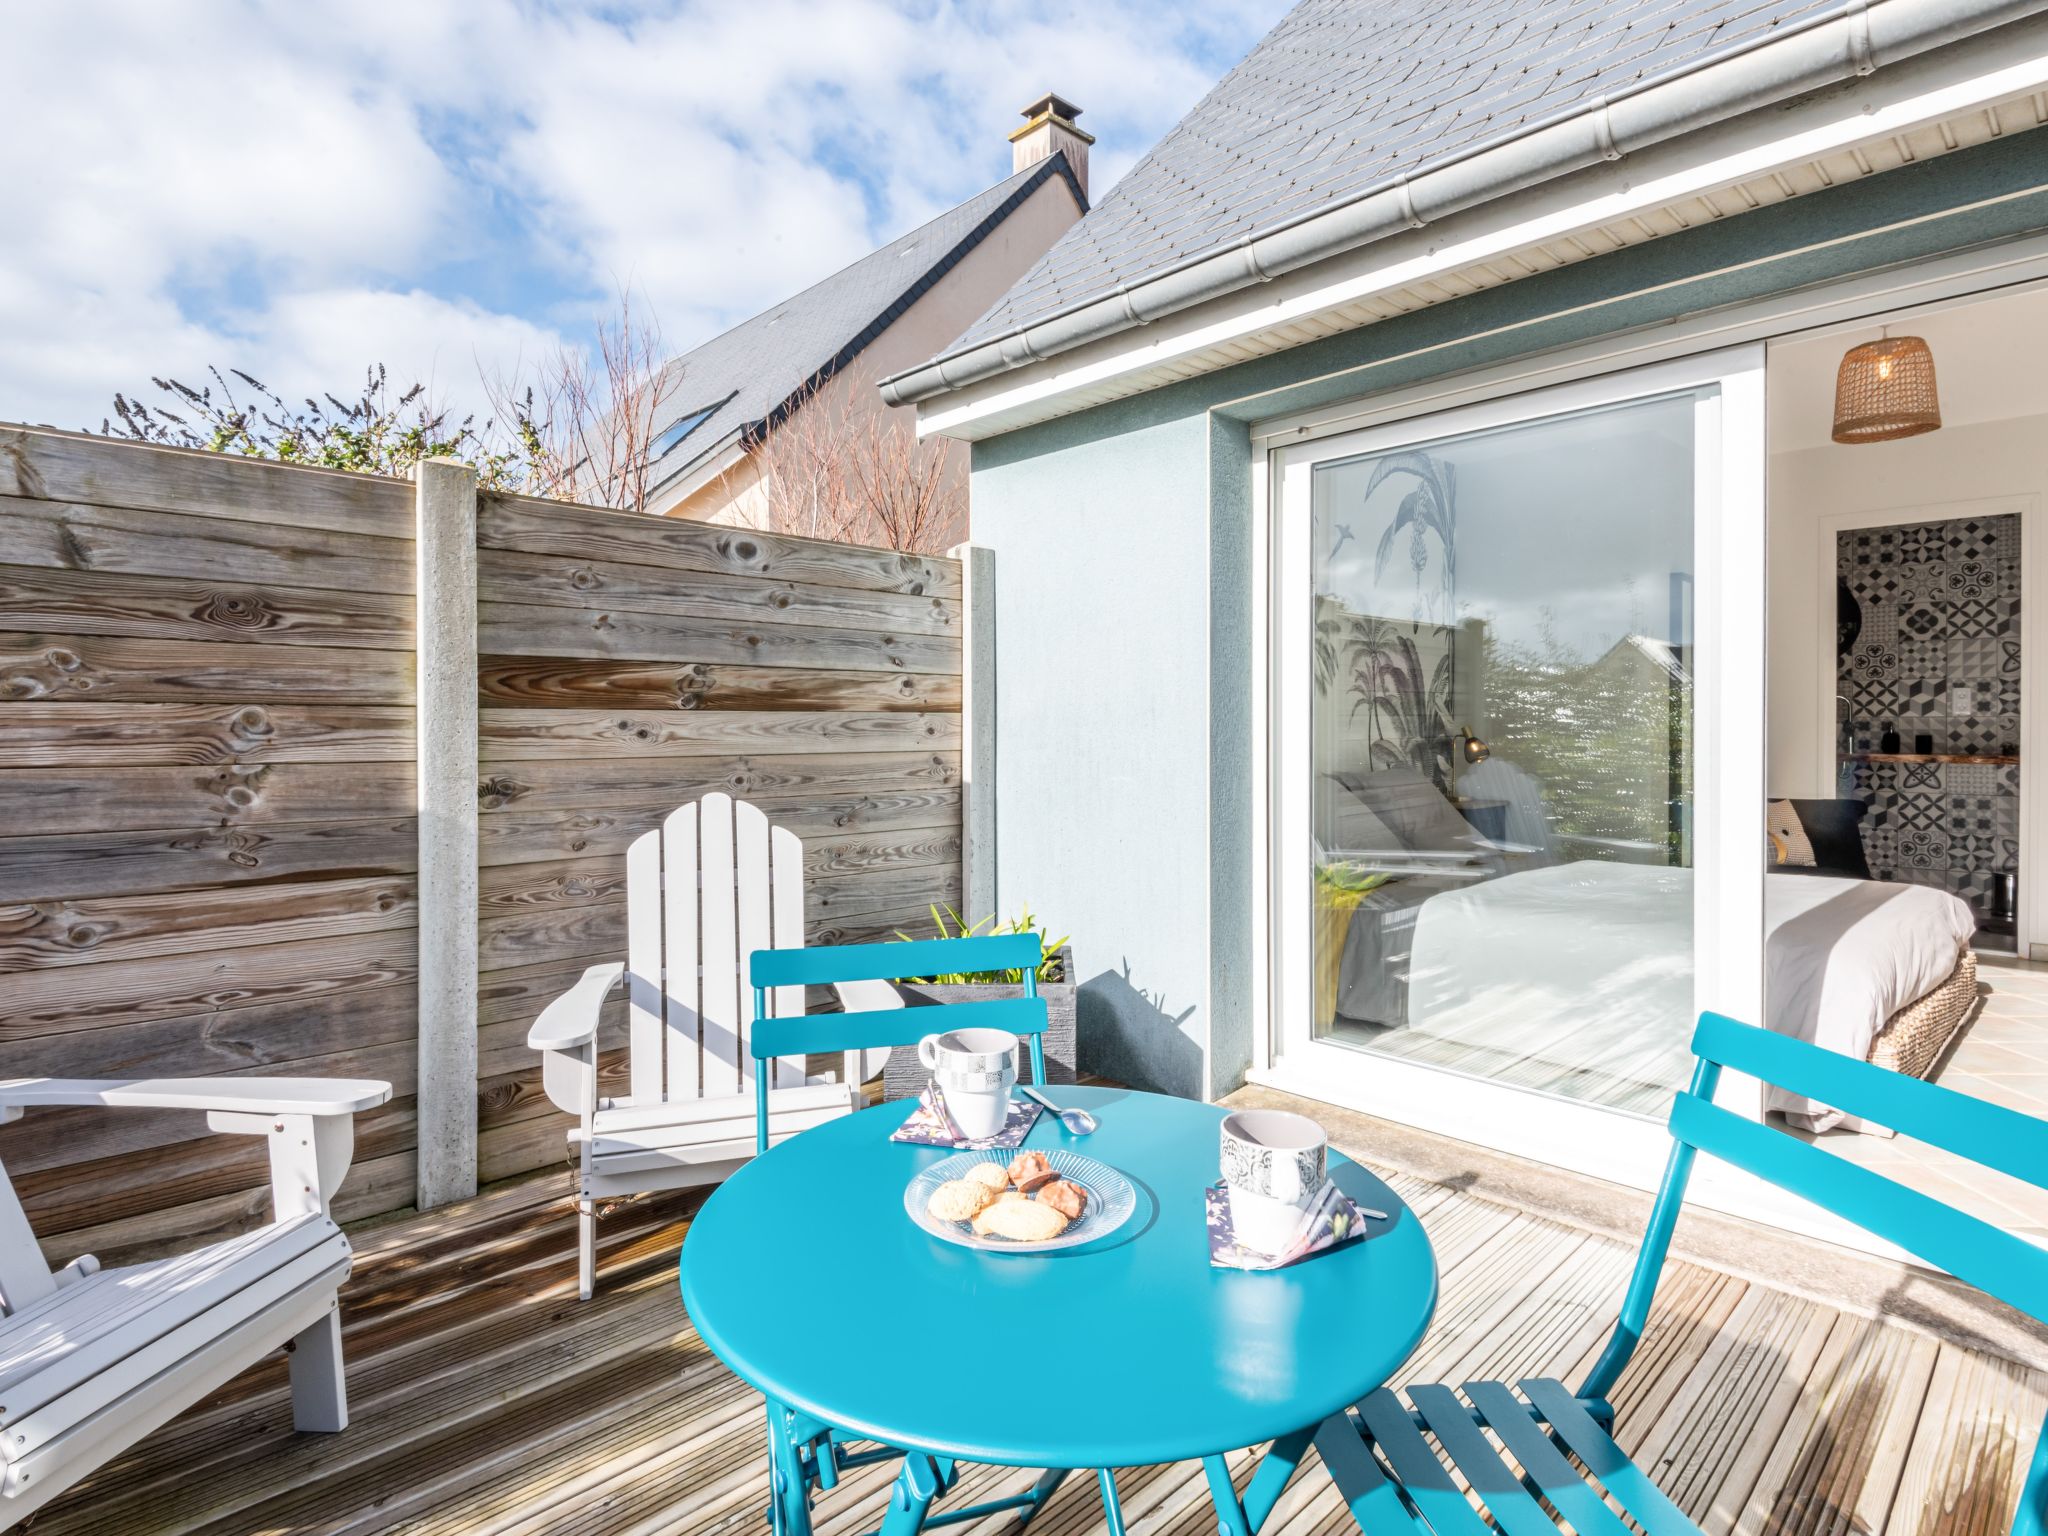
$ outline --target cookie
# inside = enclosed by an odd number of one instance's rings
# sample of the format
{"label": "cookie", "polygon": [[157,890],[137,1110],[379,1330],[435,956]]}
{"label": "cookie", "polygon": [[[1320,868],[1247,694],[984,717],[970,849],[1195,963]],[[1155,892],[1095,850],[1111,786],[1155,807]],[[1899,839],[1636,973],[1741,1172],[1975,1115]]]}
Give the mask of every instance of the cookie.
{"label": "cookie", "polygon": [[1042,1188],[1037,1195],[1038,1202],[1049,1205],[1071,1221],[1079,1219],[1085,1208],[1087,1195],[1082,1186],[1065,1180],[1055,1180]]}
{"label": "cookie", "polygon": [[1010,1164],[1007,1171],[1009,1182],[1024,1188],[1027,1180],[1039,1179],[1040,1176],[1050,1172],[1048,1160],[1043,1152],[1034,1149],[1021,1152]]}
{"label": "cookie", "polygon": [[965,1177],[969,1180],[982,1184],[994,1193],[1000,1193],[1008,1188],[1009,1177],[1004,1165],[994,1162],[982,1162],[969,1169]]}
{"label": "cookie", "polygon": [[970,1178],[941,1183],[928,1198],[927,1210],[934,1218],[945,1221],[972,1220],[996,1198],[995,1191],[985,1184]]}
{"label": "cookie", "polygon": [[1020,1242],[1043,1242],[1059,1236],[1069,1224],[1068,1218],[1051,1206],[1012,1191],[1000,1197],[972,1218],[973,1230],[980,1236],[993,1235]]}

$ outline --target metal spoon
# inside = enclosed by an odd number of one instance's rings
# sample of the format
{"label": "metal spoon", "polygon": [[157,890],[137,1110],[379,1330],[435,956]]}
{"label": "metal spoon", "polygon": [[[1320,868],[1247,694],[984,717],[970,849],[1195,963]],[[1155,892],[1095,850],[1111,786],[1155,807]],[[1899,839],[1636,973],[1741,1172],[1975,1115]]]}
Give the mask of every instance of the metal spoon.
{"label": "metal spoon", "polygon": [[1087,1111],[1077,1108],[1062,1108],[1054,1104],[1035,1088],[1027,1085],[1019,1084],[1018,1090],[1056,1116],[1067,1131],[1076,1136],[1087,1136],[1098,1128],[1098,1121]]}

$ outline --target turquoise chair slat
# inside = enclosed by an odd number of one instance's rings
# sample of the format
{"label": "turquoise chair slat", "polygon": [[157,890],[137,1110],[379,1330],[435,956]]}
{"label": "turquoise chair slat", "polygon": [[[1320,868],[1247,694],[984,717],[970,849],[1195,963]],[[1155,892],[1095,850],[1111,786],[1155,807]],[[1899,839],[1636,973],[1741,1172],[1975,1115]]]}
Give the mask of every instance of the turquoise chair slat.
{"label": "turquoise chair slat", "polygon": [[[906,1044],[929,1033],[972,1027],[997,1028],[1028,1039],[1033,1083],[1045,1083],[1044,1044],[1048,1009],[1037,993],[1036,970],[1043,956],[1039,935],[1028,933],[815,948],[755,950],[749,957],[749,973],[756,997],[748,1051],[757,1062],[785,1056],[874,1049]],[[926,1007],[770,1017],[769,993],[783,987],[1013,969],[1022,971],[1024,996]],[[768,1073],[755,1072],[756,1155],[768,1150]]]}
{"label": "turquoise chair slat", "polygon": [[[1408,1409],[1393,1391],[1382,1388],[1359,1402],[1357,1410],[1373,1442],[1395,1472],[1418,1510],[1440,1536],[1489,1536],[1488,1529],[1414,1422]],[[1514,1525],[1504,1520],[1501,1527],[1514,1536]],[[1501,1467],[1501,1474],[1511,1483],[1513,1478]]]}
{"label": "turquoise chair slat", "polygon": [[2048,1188],[2048,1123],[1916,1078],[1904,1076],[1794,1038],[1743,1025],[1722,1015],[1707,1012],[1701,1016],[1693,1041],[1694,1054],[1980,1163],[2043,1188]]}
{"label": "turquoise chair slat", "polygon": [[1676,1100],[1670,1120],[1672,1132],[1696,1148],[1809,1200],[2039,1318],[2048,1316],[2048,1252],[1925,1194],[1778,1131],[1686,1094]]}
{"label": "turquoise chair slat", "polygon": [[1315,1447],[1364,1536],[1428,1536],[1427,1528],[1412,1515],[1401,1490],[1385,1476],[1368,1446],[1356,1432],[1348,1415],[1339,1413],[1326,1420],[1316,1434]]}
{"label": "turquoise chair slat", "polygon": [[750,984],[758,988],[828,984],[864,980],[888,980],[950,973],[1016,969],[1024,972],[1028,983],[1035,982],[1035,969],[1043,958],[1039,935],[1024,933],[886,943],[755,950],[750,958]]}
{"label": "turquoise chair slat", "polygon": [[802,1054],[874,1049],[910,1043],[933,1031],[972,1028],[1001,1029],[1020,1036],[1040,1036],[1047,1027],[1047,1003],[1041,996],[961,1002],[937,1008],[909,1008],[757,1019],[753,1025],[748,1050],[757,1061]]}
{"label": "turquoise chair slat", "polygon": [[1447,1385],[1423,1384],[1410,1388],[1410,1400],[1469,1485],[1480,1495],[1504,1536],[1557,1536],[1557,1528],[1524,1483],[1504,1461],[1479,1428],[1471,1410]]}
{"label": "turquoise chair slat", "polygon": [[1697,1527],[1619,1447],[1562,1383],[1553,1379],[1524,1379],[1520,1387],[1568,1450],[1600,1481],[1649,1536],[1697,1536]]}
{"label": "turquoise chair slat", "polygon": [[1540,1488],[1545,1497],[1581,1536],[1632,1536],[1627,1527],[1565,1457],[1523,1404],[1503,1382],[1466,1382],[1464,1392],[1512,1456],[1521,1464],[1527,1477]]}

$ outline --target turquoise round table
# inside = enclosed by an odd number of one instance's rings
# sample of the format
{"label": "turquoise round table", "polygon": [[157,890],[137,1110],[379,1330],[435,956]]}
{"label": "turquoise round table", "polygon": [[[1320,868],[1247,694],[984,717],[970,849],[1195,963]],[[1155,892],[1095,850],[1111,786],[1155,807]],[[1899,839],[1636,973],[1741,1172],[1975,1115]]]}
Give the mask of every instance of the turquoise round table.
{"label": "turquoise round table", "polygon": [[[1089,1244],[1041,1255],[983,1253],[933,1238],[907,1216],[902,1192],[916,1171],[952,1153],[889,1141],[910,1106],[907,1101],[858,1112],[801,1133],[743,1167],[712,1194],[689,1227],[680,1262],[683,1299],[699,1335],[728,1367],[767,1398],[778,1496],[770,1512],[785,1532],[808,1529],[808,1492],[864,1459],[903,1454],[884,1532],[916,1532],[959,1461],[1047,1469],[1033,1491],[988,1507],[1020,1507],[1027,1519],[1069,1470],[1098,1469],[1112,1529],[1120,1528],[1111,1468],[1202,1459],[1225,1532],[1255,1532],[1322,1421],[1383,1384],[1418,1344],[1436,1304],[1436,1261],[1420,1222],[1377,1176],[1333,1151],[1330,1177],[1360,1204],[1389,1214],[1367,1222],[1367,1236],[1280,1270],[1253,1274],[1210,1265],[1203,1190],[1218,1178],[1220,1108],[1192,1101],[1122,1090],[1059,1087],[1053,1097],[1093,1111],[1100,1129],[1078,1138],[1042,1113],[1024,1145],[1072,1150],[1120,1169],[1138,1190],[1138,1209],[1122,1227]],[[1242,1500],[1233,1492],[1223,1454],[1273,1441]],[[888,1449],[856,1452],[857,1440]]]}

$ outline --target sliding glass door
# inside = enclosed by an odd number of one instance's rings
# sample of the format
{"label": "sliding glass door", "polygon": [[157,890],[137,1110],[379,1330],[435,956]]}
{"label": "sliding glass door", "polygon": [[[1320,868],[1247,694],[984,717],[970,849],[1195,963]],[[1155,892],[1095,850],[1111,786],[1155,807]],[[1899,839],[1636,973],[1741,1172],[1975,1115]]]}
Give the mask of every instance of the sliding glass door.
{"label": "sliding glass door", "polygon": [[1761,383],[1747,352],[1432,412],[1279,453],[1273,558],[1275,983],[1280,1061],[1331,1084],[1371,1084],[1342,1096],[1477,1140],[1500,1141],[1503,1112],[1593,1146],[1613,1116],[1660,1120],[1689,1069],[1688,1038],[1701,1006],[1745,1008],[1760,967],[1760,858],[1737,859],[1731,828],[1753,826],[1761,799]]}

